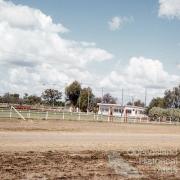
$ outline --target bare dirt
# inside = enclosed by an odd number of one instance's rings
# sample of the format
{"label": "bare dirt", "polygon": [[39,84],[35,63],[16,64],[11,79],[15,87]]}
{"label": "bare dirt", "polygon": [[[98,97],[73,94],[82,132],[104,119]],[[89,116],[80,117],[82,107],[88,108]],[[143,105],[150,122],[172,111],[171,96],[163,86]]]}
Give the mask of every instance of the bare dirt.
{"label": "bare dirt", "polygon": [[180,126],[168,125],[133,124],[98,122],[72,121],[52,120],[54,121],[35,121],[5,120],[0,120],[0,179],[180,179]]}

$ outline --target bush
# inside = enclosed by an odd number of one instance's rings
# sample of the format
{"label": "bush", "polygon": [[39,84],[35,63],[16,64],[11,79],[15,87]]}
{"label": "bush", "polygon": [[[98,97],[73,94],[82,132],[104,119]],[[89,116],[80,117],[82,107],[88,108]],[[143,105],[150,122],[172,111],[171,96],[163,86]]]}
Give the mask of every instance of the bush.
{"label": "bush", "polygon": [[149,112],[149,116],[154,119],[163,118],[164,116],[167,120],[167,118],[171,118],[172,121],[180,121],[180,109],[171,108],[165,109],[157,107],[152,107],[154,108],[151,108]]}

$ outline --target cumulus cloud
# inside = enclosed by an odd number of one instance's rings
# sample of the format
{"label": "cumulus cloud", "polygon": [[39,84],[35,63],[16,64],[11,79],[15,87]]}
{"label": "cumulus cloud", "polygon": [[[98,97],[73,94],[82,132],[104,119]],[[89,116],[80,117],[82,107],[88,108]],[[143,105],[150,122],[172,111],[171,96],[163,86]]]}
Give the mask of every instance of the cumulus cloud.
{"label": "cumulus cloud", "polygon": [[[6,91],[25,93],[23,92],[36,93],[40,93],[44,89],[43,84],[56,84],[58,89],[60,86],[64,86],[66,82],[70,82],[74,80],[78,80],[84,82],[90,82],[92,87],[107,87],[116,90],[120,88],[138,89],[146,87],[161,88],[170,87],[180,81],[178,76],[170,74],[164,70],[163,64],[158,60],[149,59],[142,57],[135,57],[130,59],[129,64],[125,67],[120,67],[120,70],[114,70],[109,74],[105,76],[97,72],[96,74],[91,74],[89,67],[92,63],[104,62],[113,59],[113,55],[107,51],[98,47],[95,42],[76,41],[62,37],[62,33],[68,32],[70,30],[60,23],[54,23],[51,17],[36,9],[21,5],[16,5],[11,2],[0,0],[0,72],[1,93],[8,92]],[[121,21],[115,20],[115,24],[112,30],[115,30],[119,28],[126,22],[131,22],[127,19],[123,17]]]}
{"label": "cumulus cloud", "polygon": [[20,5],[16,5],[10,2],[8,2],[8,3],[2,0],[0,0],[0,21],[3,21],[14,27],[23,28],[34,29],[38,29],[46,31],[59,32],[66,32],[69,30],[66,28],[61,24],[54,24],[51,17],[46,15],[39,10],[38,9],[34,9],[29,7]]}
{"label": "cumulus cloud", "polygon": [[120,17],[116,16],[114,17],[108,22],[109,28],[111,31],[115,31],[118,30],[124,25],[133,21],[133,20],[132,16],[131,18],[127,17]]}
{"label": "cumulus cloud", "polygon": [[132,89],[141,89],[145,88],[160,89],[164,89],[169,88],[175,85],[179,82],[180,82],[180,77],[176,75],[170,74],[166,71],[165,70],[162,63],[158,60],[150,59],[143,57],[132,57],[129,61],[128,65],[124,68],[120,68],[120,70],[118,71],[113,71],[107,76],[102,80],[101,85],[105,87],[110,86],[108,87],[115,88],[123,88],[121,87]]}
{"label": "cumulus cloud", "polygon": [[170,19],[176,18],[180,19],[180,1],[178,0],[159,0],[159,16],[162,17],[166,17]]}
{"label": "cumulus cloud", "polygon": [[51,17],[45,14],[39,10],[22,5],[16,5],[11,2],[0,0],[0,37],[1,41],[0,46],[0,61],[1,69],[0,74],[1,78],[0,81],[2,85],[2,90],[6,91],[17,90],[27,90],[37,92],[32,88],[39,87],[39,83],[56,83],[58,84],[63,81],[70,81],[75,79],[80,80],[89,80],[93,77],[91,75],[87,70],[88,64],[92,62],[99,62],[109,60],[113,58],[113,55],[105,50],[97,47],[94,42],[88,42],[84,41],[80,42],[68,39],[62,38],[61,34],[70,31],[60,23],[54,23]]}
{"label": "cumulus cloud", "polygon": [[[162,96],[165,90],[171,88],[175,86],[177,86],[180,81],[180,76],[172,74],[170,74],[165,70],[161,61],[159,60],[146,58],[144,57],[132,57],[129,61],[128,65],[124,67],[124,66],[117,67],[116,70],[114,70],[109,74],[103,78],[100,84],[100,85],[106,89],[108,89],[109,92],[113,92],[115,97],[119,97],[120,102],[121,104],[121,90],[123,87],[124,91],[124,102],[128,102],[133,100],[141,99],[143,102],[145,98],[145,89],[147,89],[147,103],[149,103],[153,97]],[[115,92],[112,90],[116,89],[116,91]]]}

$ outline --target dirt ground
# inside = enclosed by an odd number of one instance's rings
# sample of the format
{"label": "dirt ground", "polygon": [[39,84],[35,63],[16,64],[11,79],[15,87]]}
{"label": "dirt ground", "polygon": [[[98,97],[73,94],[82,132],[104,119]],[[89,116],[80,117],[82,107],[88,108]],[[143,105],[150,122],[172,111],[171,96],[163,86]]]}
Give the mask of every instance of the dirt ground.
{"label": "dirt ground", "polygon": [[35,121],[5,120],[0,120],[0,179],[168,179],[180,179],[180,126],[170,125],[162,125],[158,124],[154,125],[146,124],[129,124],[119,123],[97,122],[51,120],[47,121]]}

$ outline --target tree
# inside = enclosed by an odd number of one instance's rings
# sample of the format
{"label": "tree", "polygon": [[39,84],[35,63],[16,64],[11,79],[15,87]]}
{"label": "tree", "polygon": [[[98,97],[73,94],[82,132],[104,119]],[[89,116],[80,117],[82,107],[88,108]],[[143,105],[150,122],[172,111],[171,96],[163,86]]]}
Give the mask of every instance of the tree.
{"label": "tree", "polygon": [[79,82],[78,81],[74,81],[74,82],[70,84],[70,85],[66,87],[65,91],[66,97],[66,99],[70,101],[73,106],[76,107],[77,105],[78,100],[81,92],[81,86]]}
{"label": "tree", "polygon": [[117,98],[116,98],[112,96],[110,96],[112,95],[108,93],[104,95],[103,98],[103,103],[110,104],[116,104]]}
{"label": "tree", "polygon": [[19,103],[20,97],[20,95],[16,93],[15,94],[5,93],[2,98],[3,102],[6,103],[11,103],[15,104]]}
{"label": "tree", "polygon": [[167,90],[166,89],[165,94],[164,98],[165,102],[167,108],[180,108],[180,84],[178,87],[174,87],[173,90]]}
{"label": "tree", "polygon": [[158,98],[153,98],[150,103],[147,109],[147,113],[149,113],[149,110],[154,107],[165,108],[166,106],[165,99],[164,98],[156,97]]}
{"label": "tree", "polygon": [[25,93],[23,97],[23,103],[28,104],[28,93]]}
{"label": "tree", "polygon": [[127,105],[132,106],[133,104],[133,103],[129,101],[128,103],[127,101]]}
{"label": "tree", "polygon": [[31,105],[40,104],[42,100],[40,99],[42,98],[35,95],[31,95],[27,97],[26,102],[26,103]]}
{"label": "tree", "polygon": [[57,91],[59,90],[50,89],[46,89],[42,94],[42,98],[44,99],[47,104],[52,105],[54,106],[60,99],[61,101],[62,96],[62,92]]}
{"label": "tree", "polygon": [[142,100],[137,100],[135,101],[134,102],[134,106],[143,107],[144,107],[145,104],[142,102],[140,101]]}
{"label": "tree", "polygon": [[92,92],[92,90],[89,86],[88,88],[83,88],[81,91],[81,93],[79,99],[80,103],[80,107],[81,111],[85,112],[88,111],[92,111],[93,109],[94,104],[93,103],[94,96]]}

